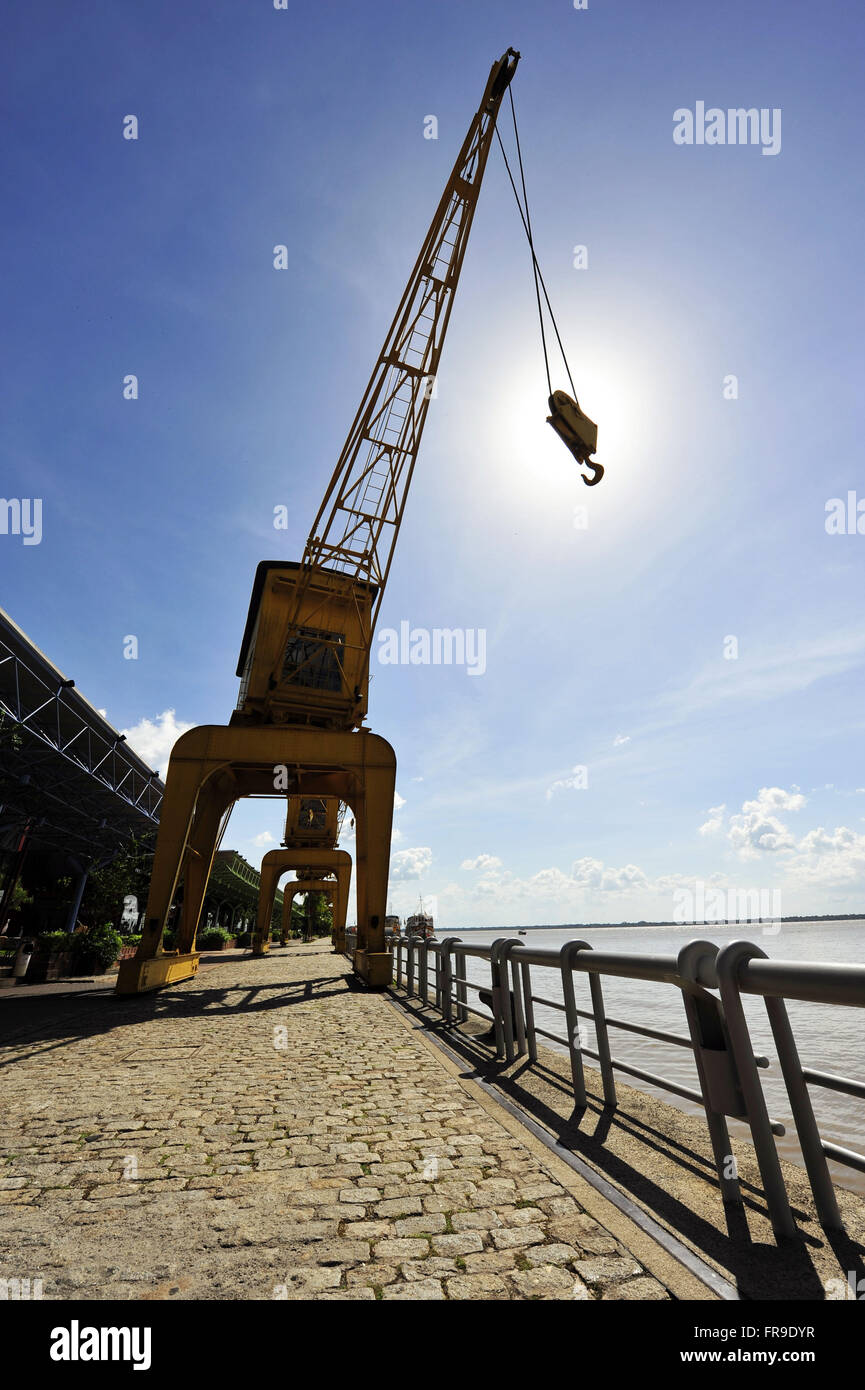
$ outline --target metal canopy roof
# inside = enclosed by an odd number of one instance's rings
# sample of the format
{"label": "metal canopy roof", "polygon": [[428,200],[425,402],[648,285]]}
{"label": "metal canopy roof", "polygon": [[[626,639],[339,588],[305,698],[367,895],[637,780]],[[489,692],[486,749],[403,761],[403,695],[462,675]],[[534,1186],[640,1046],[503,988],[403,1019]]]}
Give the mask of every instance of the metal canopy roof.
{"label": "metal canopy roof", "polygon": [[111,725],[0,608],[0,833],[7,835],[32,820],[32,838],[62,850],[82,861],[109,861],[132,835],[140,836],[156,829],[165,785]]}

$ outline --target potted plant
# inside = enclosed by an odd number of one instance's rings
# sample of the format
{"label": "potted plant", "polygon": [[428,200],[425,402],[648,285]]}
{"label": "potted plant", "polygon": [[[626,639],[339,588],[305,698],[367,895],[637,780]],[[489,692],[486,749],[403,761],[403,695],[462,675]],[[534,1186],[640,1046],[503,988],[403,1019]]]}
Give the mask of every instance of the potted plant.
{"label": "potted plant", "polygon": [[120,933],[115,930],[109,922],[101,926],[89,927],[73,936],[72,941],[72,966],[83,973],[103,974],[118,960],[123,943]]}
{"label": "potted plant", "polygon": [[197,939],[197,950],[220,951],[226,948],[230,938],[228,931],[221,927],[215,926],[209,926],[200,930]]}
{"label": "potted plant", "polygon": [[37,934],[32,958],[27,973],[27,982],[34,983],[57,979],[69,973],[72,967],[71,944],[72,937],[64,931],[50,931]]}

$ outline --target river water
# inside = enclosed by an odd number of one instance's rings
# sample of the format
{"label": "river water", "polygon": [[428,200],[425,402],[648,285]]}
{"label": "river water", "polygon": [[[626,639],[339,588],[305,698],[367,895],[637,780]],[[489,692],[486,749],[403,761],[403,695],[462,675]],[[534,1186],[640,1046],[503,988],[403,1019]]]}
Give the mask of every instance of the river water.
{"label": "river water", "polygon": [[[583,937],[597,950],[674,955],[691,939],[707,939],[721,946],[732,940],[751,940],[775,960],[865,964],[865,921],[791,923],[688,926],[614,927],[579,932],[576,928],[531,928],[520,940],[525,946],[558,950],[565,941]],[[787,1006],[802,1065],[865,1081],[865,1010],[790,1001]],[[688,1035],[680,992],[672,985],[603,976],[603,990],[607,1015],[640,1025]],[[763,999],[745,995],[743,1000],[755,1053],[770,1058],[770,1068],[759,1071],[771,1119],[785,1123],[787,1134],[775,1140],[783,1158],[803,1163]],[[614,1058],[699,1090],[695,1065],[689,1050],[611,1028],[611,1048]],[[865,1101],[811,1085],[809,1091],[822,1138],[865,1153]],[[532,967],[532,994],[562,1000],[561,981],[557,970]],[[691,1113],[703,1113],[698,1105],[620,1072],[619,1080]],[[865,1174],[830,1161],[833,1178],[840,1185],[865,1195]],[[536,1003],[535,1022],[553,1034],[565,1035],[564,1014]],[[467,931],[461,934],[466,943],[488,945],[497,938],[517,936],[517,930]],[[467,957],[467,978],[489,986],[489,963]],[[587,977],[577,975],[577,1008],[591,1009]],[[731,1134],[750,1138],[747,1127],[730,1119]],[[588,1023],[586,1045],[596,1050],[594,1031]],[[556,1047],[545,1038],[538,1039],[543,1046]]]}

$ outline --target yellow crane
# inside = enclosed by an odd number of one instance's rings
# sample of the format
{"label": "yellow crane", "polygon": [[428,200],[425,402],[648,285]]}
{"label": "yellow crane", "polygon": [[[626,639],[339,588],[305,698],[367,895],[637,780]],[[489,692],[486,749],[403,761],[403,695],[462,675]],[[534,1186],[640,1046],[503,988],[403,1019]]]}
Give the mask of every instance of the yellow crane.
{"label": "yellow crane", "polygon": [[[213,856],[232,805],[240,796],[284,794],[299,808],[310,798],[349,805],[355,819],[358,931],[355,970],[374,988],[390,981],[391,963],[384,936],[396,759],[390,744],[365,728],[372,638],[392,560],[500,106],[521,56],[510,48],[494,65],[420,250],[299,562],[265,561],[258,565],[237,670],[241,681],[238,703],[227,726],[202,726],[179,738],[171,754],[141,944],[135,959],[121,965],[117,992],[138,992],[191,976],[197,970],[195,935]],[[550,390],[550,422],[583,464],[596,447],[597,431],[572,396]],[[175,951],[165,953],[161,944],[166,917],[181,875],[185,886]],[[536,285],[543,285],[533,248],[527,201],[522,216],[529,238]],[[269,945],[258,930],[254,948],[261,954]]]}

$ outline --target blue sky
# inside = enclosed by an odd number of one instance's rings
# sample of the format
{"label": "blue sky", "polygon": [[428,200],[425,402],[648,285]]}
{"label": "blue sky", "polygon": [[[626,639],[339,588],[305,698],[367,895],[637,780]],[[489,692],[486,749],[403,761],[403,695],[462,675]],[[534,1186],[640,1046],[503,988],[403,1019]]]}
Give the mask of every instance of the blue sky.
{"label": "blue sky", "polygon": [[[391,900],[404,913],[423,892],[448,927],[671,917],[676,893],[696,883],[781,891],[784,913],[865,909],[863,534],[827,534],[827,501],[865,490],[861,461],[863,197],[860,122],[862,15],[840,3],[751,5],[510,3],[327,3],[276,11],[271,0],[138,6],[117,0],[80,9],[50,2],[9,15],[3,57],[2,495],[43,500],[42,542],[0,534],[3,607],[156,766],[180,727],[226,720],[236,700],[235,667],[255,566],[261,558],[297,558],[491,63],[511,44],[524,55],[514,83],[537,246],[583,407],[598,423],[604,482],[591,492],[546,422],[546,391],[528,252],[497,149],[490,160],[379,627],[483,629],[487,669],[373,664],[369,725],[395,745],[399,766]],[[781,110],[781,150],[768,157],[759,145],[676,145],[673,112],[695,106]],[[253,861],[282,837],[278,804],[254,802],[237,808],[226,840]],[[289,269],[273,269],[273,245],[289,247]],[[139,377],[139,399],[122,399],[126,374]],[[122,139],[125,115],[138,116],[139,139]],[[273,529],[274,507],[289,507],[289,530]],[[588,247],[588,267],[573,268],[575,245]],[[123,657],[127,635],[138,637],[138,659]],[[432,113],[439,139],[423,139]]]}

